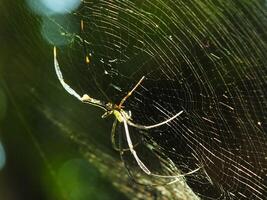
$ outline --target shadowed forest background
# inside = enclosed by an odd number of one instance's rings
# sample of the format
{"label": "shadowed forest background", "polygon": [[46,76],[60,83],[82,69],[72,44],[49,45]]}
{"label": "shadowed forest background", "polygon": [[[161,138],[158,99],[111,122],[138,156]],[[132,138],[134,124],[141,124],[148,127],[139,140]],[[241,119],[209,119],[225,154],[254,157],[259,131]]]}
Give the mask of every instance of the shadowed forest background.
{"label": "shadowed forest background", "polygon": [[[215,1],[202,0],[144,1],[140,0],[110,1],[81,1],[69,0],[72,6],[55,1],[35,0],[15,1],[1,0],[0,5],[0,181],[0,199],[7,200],[40,199],[78,200],[97,199],[249,199],[265,200],[267,196],[267,138],[266,134],[267,106],[266,92],[267,80],[267,22],[266,1],[260,0]],[[129,127],[135,150],[140,158],[153,173],[166,176],[176,176],[196,172],[177,178],[160,178],[147,175],[140,169],[131,153],[127,150],[128,146],[123,125],[117,123],[113,142],[110,135],[113,129],[114,116],[102,119],[103,111],[97,107],[81,103],[63,89],[55,73],[53,51],[53,46],[57,46],[57,58],[65,80],[80,95],[87,94],[106,103],[110,102],[118,104],[144,75],[144,80],[126,101],[123,109],[131,114],[133,123],[145,125],[157,124],[183,111],[179,116],[167,124],[148,130]]]}

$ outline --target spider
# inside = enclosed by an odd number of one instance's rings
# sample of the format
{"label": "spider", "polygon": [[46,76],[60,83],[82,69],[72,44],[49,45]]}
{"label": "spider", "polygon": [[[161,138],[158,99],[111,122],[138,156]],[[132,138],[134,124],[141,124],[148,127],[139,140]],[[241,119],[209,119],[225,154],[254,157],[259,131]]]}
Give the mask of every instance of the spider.
{"label": "spider", "polygon": [[[58,78],[60,82],[63,87],[67,92],[75,97],[80,101],[84,103],[99,107],[106,112],[101,116],[104,118],[113,114],[115,116],[115,120],[113,126],[116,126],[117,122],[123,123],[127,142],[128,146],[128,150],[130,151],[137,163],[141,170],[147,174],[152,176],[164,178],[176,178],[176,180],[169,183],[177,182],[177,178],[185,176],[195,172],[200,169],[198,168],[185,174],[173,176],[155,174],[151,172],[138,156],[131,139],[128,126],[134,127],[138,129],[146,130],[151,129],[167,124],[182,114],[184,110],[182,110],[173,116],[162,122],[152,125],[142,125],[134,123],[131,117],[130,112],[125,111],[123,104],[132,94],[143,81],[146,78],[143,76],[127,95],[121,100],[119,104],[115,104],[110,102],[106,103],[100,100],[95,99],[86,94],[81,96],[65,82],[57,60],[57,51],[55,46],[53,50],[54,56],[54,67]],[[113,129],[111,134],[114,139],[115,129]]]}

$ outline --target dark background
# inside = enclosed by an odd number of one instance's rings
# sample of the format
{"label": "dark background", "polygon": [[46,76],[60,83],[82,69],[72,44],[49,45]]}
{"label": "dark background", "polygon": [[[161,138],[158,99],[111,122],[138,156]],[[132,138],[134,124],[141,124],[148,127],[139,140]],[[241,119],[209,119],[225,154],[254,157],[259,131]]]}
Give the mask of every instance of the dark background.
{"label": "dark background", "polygon": [[[1,0],[0,6],[0,140],[6,154],[6,164],[0,172],[0,199],[8,200],[37,199],[123,199],[135,197],[139,199],[167,199],[171,196],[175,198],[177,189],[175,185],[164,187],[165,191],[170,191],[174,194],[159,195],[159,189],[134,184],[130,179],[119,157],[119,153],[113,150],[110,141],[112,118],[101,120],[102,111],[97,108],[82,104],[64,91],[58,81],[53,68],[53,46],[41,35],[43,17],[33,12],[24,1],[15,1]],[[210,138],[220,130],[220,136],[225,142],[224,150],[234,150],[241,142],[244,151],[236,155],[244,156],[253,155],[251,161],[266,167],[265,151],[266,147],[266,96],[262,95],[266,84],[266,10],[264,1],[234,1],[227,6],[227,2],[215,4],[198,3],[206,10],[197,10],[188,0],[181,3],[181,15],[185,18],[177,18],[177,23],[166,26],[162,34],[154,28],[144,26],[138,36],[148,33],[145,37],[155,39],[146,41],[148,45],[159,46],[163,53],[173,53],[171,48],[165,46],[164,42],[169,41],[164,34],[169,32],[169,27],[180,30],[177,34],[178,41],[170,47],[180,47],[176,57],[171,54],[164,57],[155,50],[155,58],[148,60],[147,54],[140,54],[135,48],[125,51],[128,56],[137,55],[128,66],[124,63],[116,65],[119,72],[124,75],[119,86],[128,88],[139,80],[129,76],[140,68],[136,76],[144,74],[156,77],[160,74],[174,75],[175,82],[144,81],[144,85],[149,89],[147,94],[139,88],[139,93],[147,98],[142,108],[131,98],[127,103],[138,113],[136,119],[142,122],[146,120],[150,123],[159,116],[156,112],[151,114],[151,110],[156,109],[151,100],[157,99],[171,108],[180,109],[175,100],[168,99],[170,103],[160,94],[165,94],[169,97],[179,96],[183,106],[187,106],[192,121],[184,122],[183,126],[193,128],[196,133],[193,137],[197,141],[193,148],[211,171],[210,175],[218,184],[218,196],[221,195],[220,185],[230,187],[228,181],[236,187],[232,191],[238,193],[244,189],[242,184],[238,185],[234,177],[216,172],[223,167],[219,165],[210,165],[206,155],[198,145],[198,141],[210,142]],[[166,150],[180,143],[184,144],[173,154],[173,159],[182,164],[187,169],[195,169],[189,161],[195,162],[191,152],[191,146],[182,140],[186,133],[178,124],[178,140],[171,130],[166,137],[154,137]],[[59,55],[70,55],[59,60],[66,72],[67,78],[82,92],[87,91],[87,86],[96,97],[101,96],[96,88],[89,88],[92,81],[88,75],[71,73],[74,65],[78,64],[83,65],[72,57],[72,49],[78,54],[84,51],[76,51],[77,47],[70,47],[70,53],[59,48]],[[216,99],[223,100],[224,89],[236,94],[228,103],[238,108],[235,113],[221,105],[216,105]],[[163,7],[145,4],[144,8],[159,16],[168,18]],[[211,193],[205,183],[201,185],[193,180],[192,185],[207,198]],[[217,125],[206,126],[200,117],[208,115],[219,121]],[[249,132],[252,139],[239,140],[239,129],[238,125]],[[102,87],[118,101],[125,93]],[[202,102],[201,89],[209,92],[208,83],[215,92]],[[117,52],[108,52],[100,45],[98,59],[103,55],[114,56]],[[96,30],[95,37],[100,41],[109,42],[110,38],[100,35]],[[211,152],[220,152],[222,146],[210,145]],[[238,105],[248,105],[244,110],[256,115],[244,116],[242,108]],[[255,171],[264,176],[264,170],[255,165]],[[131,14],[132,19],[122,15],[120,19],[128,19],[125,23],[131,22],[135,16]],[[110,79],[115,85],[118,80],[112,78],[103,81],[104,87]],[[177,86],[173,89],[173,83],[183,83],[181,89]],[[227,123],[223,125],[219,114],[222,114]],[[246,148],[251,144],[257,148],[250,151]],[[145,1],[135,1],[137,8]],[[91,12],[86,13],[88,9],[84,11],[83,16],[90,16]],[[151,18],[152,24],[161,18]],[[187,56],[193,59],[189,61],[182,59]],[[129,39],[130,47],[136,44]],[[171,135],[177,140],[168,141]],[[187,6],[195,12],[187,12]],[[103,79],[102,73],[97,73],[98,77]],[[236,163],[234,162],[228,165],[234,168]],[[85,38],[90,41],[90,33]],[[101,66],[99,61],[93,66]],[[173,26],[179,24],[183,29]],[[172,67],[169,72],[165,66]],[[178,64],[172,66],[168,62]],[[228,132],[228,124],[232,126]],[[88,27],[87,32],[93,31]],[[99,71],[103,68],[94,68]],[[236,161],[238,156],[231,160]],[[221,109],[222,113],[216,112]],[[256,144],[262,142],[261,146]],[[96,10],[98,5],[96,0]]]}

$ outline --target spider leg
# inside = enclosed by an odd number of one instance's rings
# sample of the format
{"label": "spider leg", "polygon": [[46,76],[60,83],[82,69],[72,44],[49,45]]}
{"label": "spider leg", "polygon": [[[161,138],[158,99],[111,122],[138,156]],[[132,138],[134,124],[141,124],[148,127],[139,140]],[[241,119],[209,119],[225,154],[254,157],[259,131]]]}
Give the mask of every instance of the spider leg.
{"label": "spider leg", "polygon": [[118,106],[120,109],[129,96],[131,96],[134,90],[136,90],[137,87],[141,84],[145,77],[146,76],[142,76],[142,77],[130,92],[128,92],[128,94],[123,98]]}
{"label": "spider leg", "polygon": [[[111,135],[111,141],[113,149],[117,151],[122,152],[130,151],[130,149],[128,148],[121,148],[116,145],[115,139],[116,129],[118,122],[118,121],[119,120],[115,119],[112,126]],[[137,143],[133,145],[133,149],[134,148],[139,144]]]}
{"label": "spider leg", "polygon": [[61,71],[59,65],[58,61],[57,60],[57,56],[56,47],[54,47],[54,67],[58,78],[60,82],[63,87],[67,92],[75,97],[79,100],[82,101],[82,97],[73,89],[65,82]]}
{"label": "spider leg", "polygon": [[[187,173],[176,175],[162,175],[151,173],[141,160],[138,157],[134,149],[133,149],[131,140],[127,124],[129,124],[129,125],[139,129],[145,129],[145,130],[154,128],[168,123],[183,113],[183,111],[180,111],[180,112],[166,120],[157,124],[152,125],[148,126],[140,125],[134,123],[129,120],[128,121],[124,115],[125,114],[122,114],[124,118],[123,122],[124,122],[125,131],[129,147],[137,162],[141,169],[145,172],[147,172],[141,167],[145,167],[146,171],[147,169],[149,173],[146,173],[149,175],[155,177],[162,178],[166,178],[175,179],[175,180],[168,182],[167,185],[172,184],[178,181],[179,181],[180,178],[184,178],[183,177],[194,173],[201,169],[201,167],[199,167]],[[139,162],[140,164],[141,162],[142,166],[140,166]]]}
{"label": "spider leg", "polygon": [[136,124],[132,122],[129,120],[127,120],[127,122],[129,125],[134,127],[140,129],[146,130],[158,127],[168,123],[176,118],[183,113],[183,110],[182,110],[176,114],[168,119],[159,123],[152,125],[147,126],[145,125]]}
{"label": "spider leg", "polygon": [[66,91],[71,95],[75,97],[79,100],[84,103],[87,103],[101,108],[107,111],[106,107],[105,109],[105,105],[102,101],[92,98],[86,94],[85,94],[81,97],[78,93],[65,82],[57,60],[57,54],[56,47],[54,47],[54,52],[53,50],[54,56],[54,67],[58,78],[61,84]]}
{"label": "spider leg", "polygon": [[137,154],[133,147],[132,141],[130,136],[127,122],[125,117],[123,114],[123,121],[125,130],[126,138],[129,148],[130,152],[131,152],[140,168],[147,174],[150,175],[151,173],[150,171],[140,159]]}
{"label": "spider leg", "polygon": [[175,178],[175,180],[170,182],[170,183],[167,183],[170,184],[171,182],[171,184],[173,183],[177,181],[178,181],[179,178],[183,178],[183,177],[194,173],[201,169],[201,167],[199,167],[189,172],[178,175],[160,175],[151,173],[150,175],[155,177],[164,178]]}
{"label": "spider leg", "polygon": [[117,150],[115,151],[120,151],[120,148],[117,147],[115,142],[115,138],[116,128],[118,120],[116,119],[115,119],[112,126],[111,135],[111,141],[113,149]]}

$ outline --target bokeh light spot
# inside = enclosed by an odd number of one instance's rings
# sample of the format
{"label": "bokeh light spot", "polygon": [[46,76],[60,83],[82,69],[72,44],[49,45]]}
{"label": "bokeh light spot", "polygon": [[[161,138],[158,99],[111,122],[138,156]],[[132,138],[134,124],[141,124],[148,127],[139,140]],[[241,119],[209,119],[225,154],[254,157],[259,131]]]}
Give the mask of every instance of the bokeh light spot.
{"label": "bokeh light spot", "polygon": [[64,14],[73,11],[78,8],[81,2],[81,0],[27,0],[27,3],[31,10],[40,15],[45,15]]}
{"label": "bokeh light spot", "polygon": [[85,200],[89,199],[100,200],[108,200],[112,199],[108,193],[103,193],[104,188],[103,187],[103,179],[102,181],[100,173],[85,160],[81,159],[74,159],[66,162],[62,166],[59,170],[57,175],[58,181],[62,186],[66,192],[65,196],[67,196],[69,200]]}
{"label": "bokeh light spot", "polygon": [[[41,33],[44,39],[49,43],[53,45],[60,46],[66,45],[72,43],[75,38],[75,34],[77,34],[78,30],[78,28],[74,26],[74,22],[72,18],[69,16],[64,16],[60,15],[58,16],[53,16],[53,20],[52,20],[48,18],[43,18],[43,21],[41,29]],[[65,29],[60,28],[65,26]]]}
{"label": "bokeh light spot", "polygon": [[81,2],[80,0],[48,0],[41,0],[46,7],[50,10],[55,12],[56,13],[69,13],[67,12],[72,11],[76,9],[77,9]]}
{"label": "bokeh light spot", "polygon": [[1,142],[0,143],[0,170],[3,169],[4,165],[5,167],[6,160],[6,156],[4,148]]}

